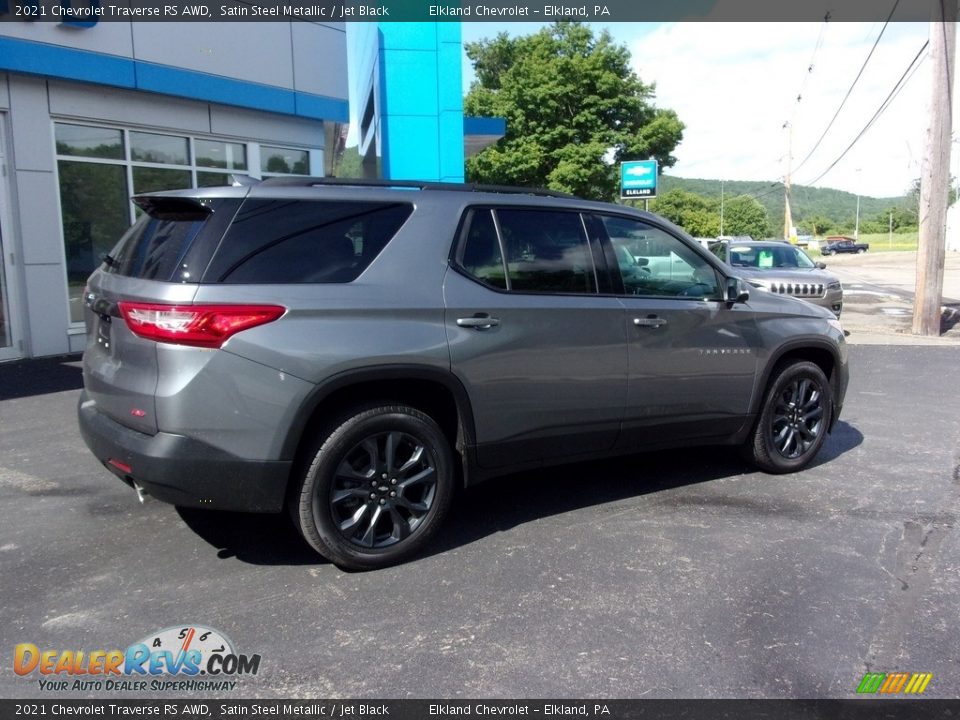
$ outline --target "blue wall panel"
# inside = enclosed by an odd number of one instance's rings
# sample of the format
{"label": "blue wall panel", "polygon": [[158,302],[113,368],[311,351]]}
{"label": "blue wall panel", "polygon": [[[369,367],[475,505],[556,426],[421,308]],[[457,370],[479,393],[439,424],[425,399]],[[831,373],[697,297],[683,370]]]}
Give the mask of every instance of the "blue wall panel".
{"label": "blue wall panel", "polygon": [[394,116],[388,120],[386,134],[387,138],[383,161],[383,170],[385,177],[398,180],[440,180],[439,118],[435,116]]}
{"label": "blue wall panel", "polygon": [[86,82],[94,82],[116,87],[135,88],[134,60],[86,51],[16,39],[0,37],[0,69],[11,71]]}
{"label": "blue wall panel", "polygon": [[71,48],[4,37],[0,37],[0,70],[9,71],[146,91],[210,102],[309,118],[348,122],[348,102],[343,99],[332,98],[190,70]]}
{"label": "blue wall panel", "polygon": [[463,150],[463,117],[461,83],[460,23],[382,23],[380,27],[381,96],[380,100],[382,168],[385,178],[462,182],[464,169]]}
{"label": "blue wall panel", "polygon": [[446,182],[464,182],[464,128],[462,112],[445,111],[440,114],[439,131],[439,145],[441,149],[440,156],[439,179]]}
{"label": "blue wall panel", "polygon": [[437,53],[418,50],[393,50],[386,54],[384,65],[386,69],[386,83],[383,89],[384,108],[386,115],[426,115],[437,116],[439,109],[438,100]]}

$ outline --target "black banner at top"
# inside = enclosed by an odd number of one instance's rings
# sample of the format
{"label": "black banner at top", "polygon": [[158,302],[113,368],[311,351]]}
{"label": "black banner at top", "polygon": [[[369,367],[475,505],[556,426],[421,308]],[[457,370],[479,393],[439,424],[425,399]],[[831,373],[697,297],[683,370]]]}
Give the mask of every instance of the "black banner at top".
{"label": "black banner at top", "polygon": [[[602,22],[714,21],[721,22],[786,21],[883,21],[890,15],[895,3],[878,0],[601,0],[554,2],[537,0],[0,0],[0,22],[49,22],[88,25],[104,22],[148,22],[152,21],[233,22],[299,21],[324,23],[385,21],[400,22],[423,21],[493,22],[551,22],[563,20]],[[898,0],[891,21],[929,21],[932,5],[930,0]]]}

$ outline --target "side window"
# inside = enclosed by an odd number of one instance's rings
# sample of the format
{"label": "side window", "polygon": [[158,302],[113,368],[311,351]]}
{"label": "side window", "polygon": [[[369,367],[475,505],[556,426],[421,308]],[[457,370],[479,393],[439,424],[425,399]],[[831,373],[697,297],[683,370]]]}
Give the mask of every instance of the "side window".
{"label": "side window", "polygon": [[579,213],[500,208],[496,211],[506,256],[510,290],[524,292],[593,294],[597,292],[597,281],[590,249]]}
{"label": "side window", "polygon": [[499,242],[491,211],[483,208],[483,210],[474,210],[470,218],[459,260],[460,266],[473,277],[490,286],[501,289],[507,289],[506,276]]}
{"label": "side window", "polygon": [[709,250],[717,257],[722,261],[725,262],[727,261],[727,243],[722,241],[710,245]]}
{"label": "side window", "polygon": [[631,295],[666,297],[713,298],[720,296],[717,275],[712,266],[695,251],[676,237],[660,229],[634,219],[611,216],[600,216],[617,256],[618,264],[626,294]]}
{"label": "side window", "polygon": [[244,202],[205,273],[205,282],[234,283],[341,283],[353,281],[361,274],[392,238],[412,212],[411,205],[386,203],[298,200],[275,200],[255,199]]}

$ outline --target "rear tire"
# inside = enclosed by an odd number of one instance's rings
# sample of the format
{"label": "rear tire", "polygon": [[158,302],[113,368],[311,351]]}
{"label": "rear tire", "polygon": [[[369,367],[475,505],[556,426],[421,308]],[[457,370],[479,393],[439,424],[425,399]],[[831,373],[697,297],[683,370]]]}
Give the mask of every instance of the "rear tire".
{"label": "rear tire", "polygon": [[433,418],[409,406],[378,404],[356,409],[315,444],[312,459],[302,478],[299,491],[291,500],[291,513],[304,538],[317,552],[343,568],[365,570],[388,566],[409,558],[432,538],[447,514],[454,494],[456,473],[450,444]]}
{"label": "rear tire", "polygon": [[746,455],[760,468],[769,473],[780,474],[799,471],[810,463],[822,446],[831,423],[833,407],[832,390],[828,380],[818,365],[807,361],[795,361],[778,365],[775,369],[765,395],[760,415],[753,432],[744,447]]}

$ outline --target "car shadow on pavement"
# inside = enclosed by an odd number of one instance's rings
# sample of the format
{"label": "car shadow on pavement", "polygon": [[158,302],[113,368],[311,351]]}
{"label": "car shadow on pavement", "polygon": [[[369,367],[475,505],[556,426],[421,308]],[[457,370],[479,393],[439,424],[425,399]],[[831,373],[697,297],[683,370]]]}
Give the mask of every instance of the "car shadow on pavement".
{"label": "car shadow on pavement", "polygon": [[81,354],[73,354],[56,357],[18,361],[0,364],[0,401],[80,389],[82,384]]}
{"label": "car shadow on pavement", "polygon": [[217,557],[221,559],[235,558],[242,562],[257,565],[318,565],[328,563],[309,547],[294,527],[286,512],[278,514],[255,514],[177,507],[176,511],[191,530],[217,550]]}
{"label": "car shadow on pavement", "polygon": [[[431,555],[474,542],[486,536],[535,520],[584,508],[737,476],[761,473],[741,458],[737,449],[728,447],[692,447],[633,455],[598,462],[573,464],[496,478],[467,491],[452,511],[438,537],[425,553]],[[863,435],[849,424],[839,421],[809,470],[838,458],[863,443]]]}
{"label": "car shadow on pavement", "polygon": [[[579,509],[601,505],[681,487],[758,472],[740,457],[736,449],[727,447],[699,447],[647,453],[594,462],[569,464],[495,478],[461,493],[438,535],[420,557],[432,556],[529,522]],[[177,512],[192,531],[217,550],[217,557],[258,565],[322,565],[328,562],[312,551],[294,528],[286,513],[270,515],[178,508]],[[830,462],[860,445],[864,435],[847,423],[839,421],[811,468]]]}
{"label": "car shadow on pavement", "polygon": [[823,447],[809,467],[810,469],[819,467],[832,461],[862,444],[864,437],[862,433],[850,424],[842,420],[838,420],[832,432],[827,438]]}

